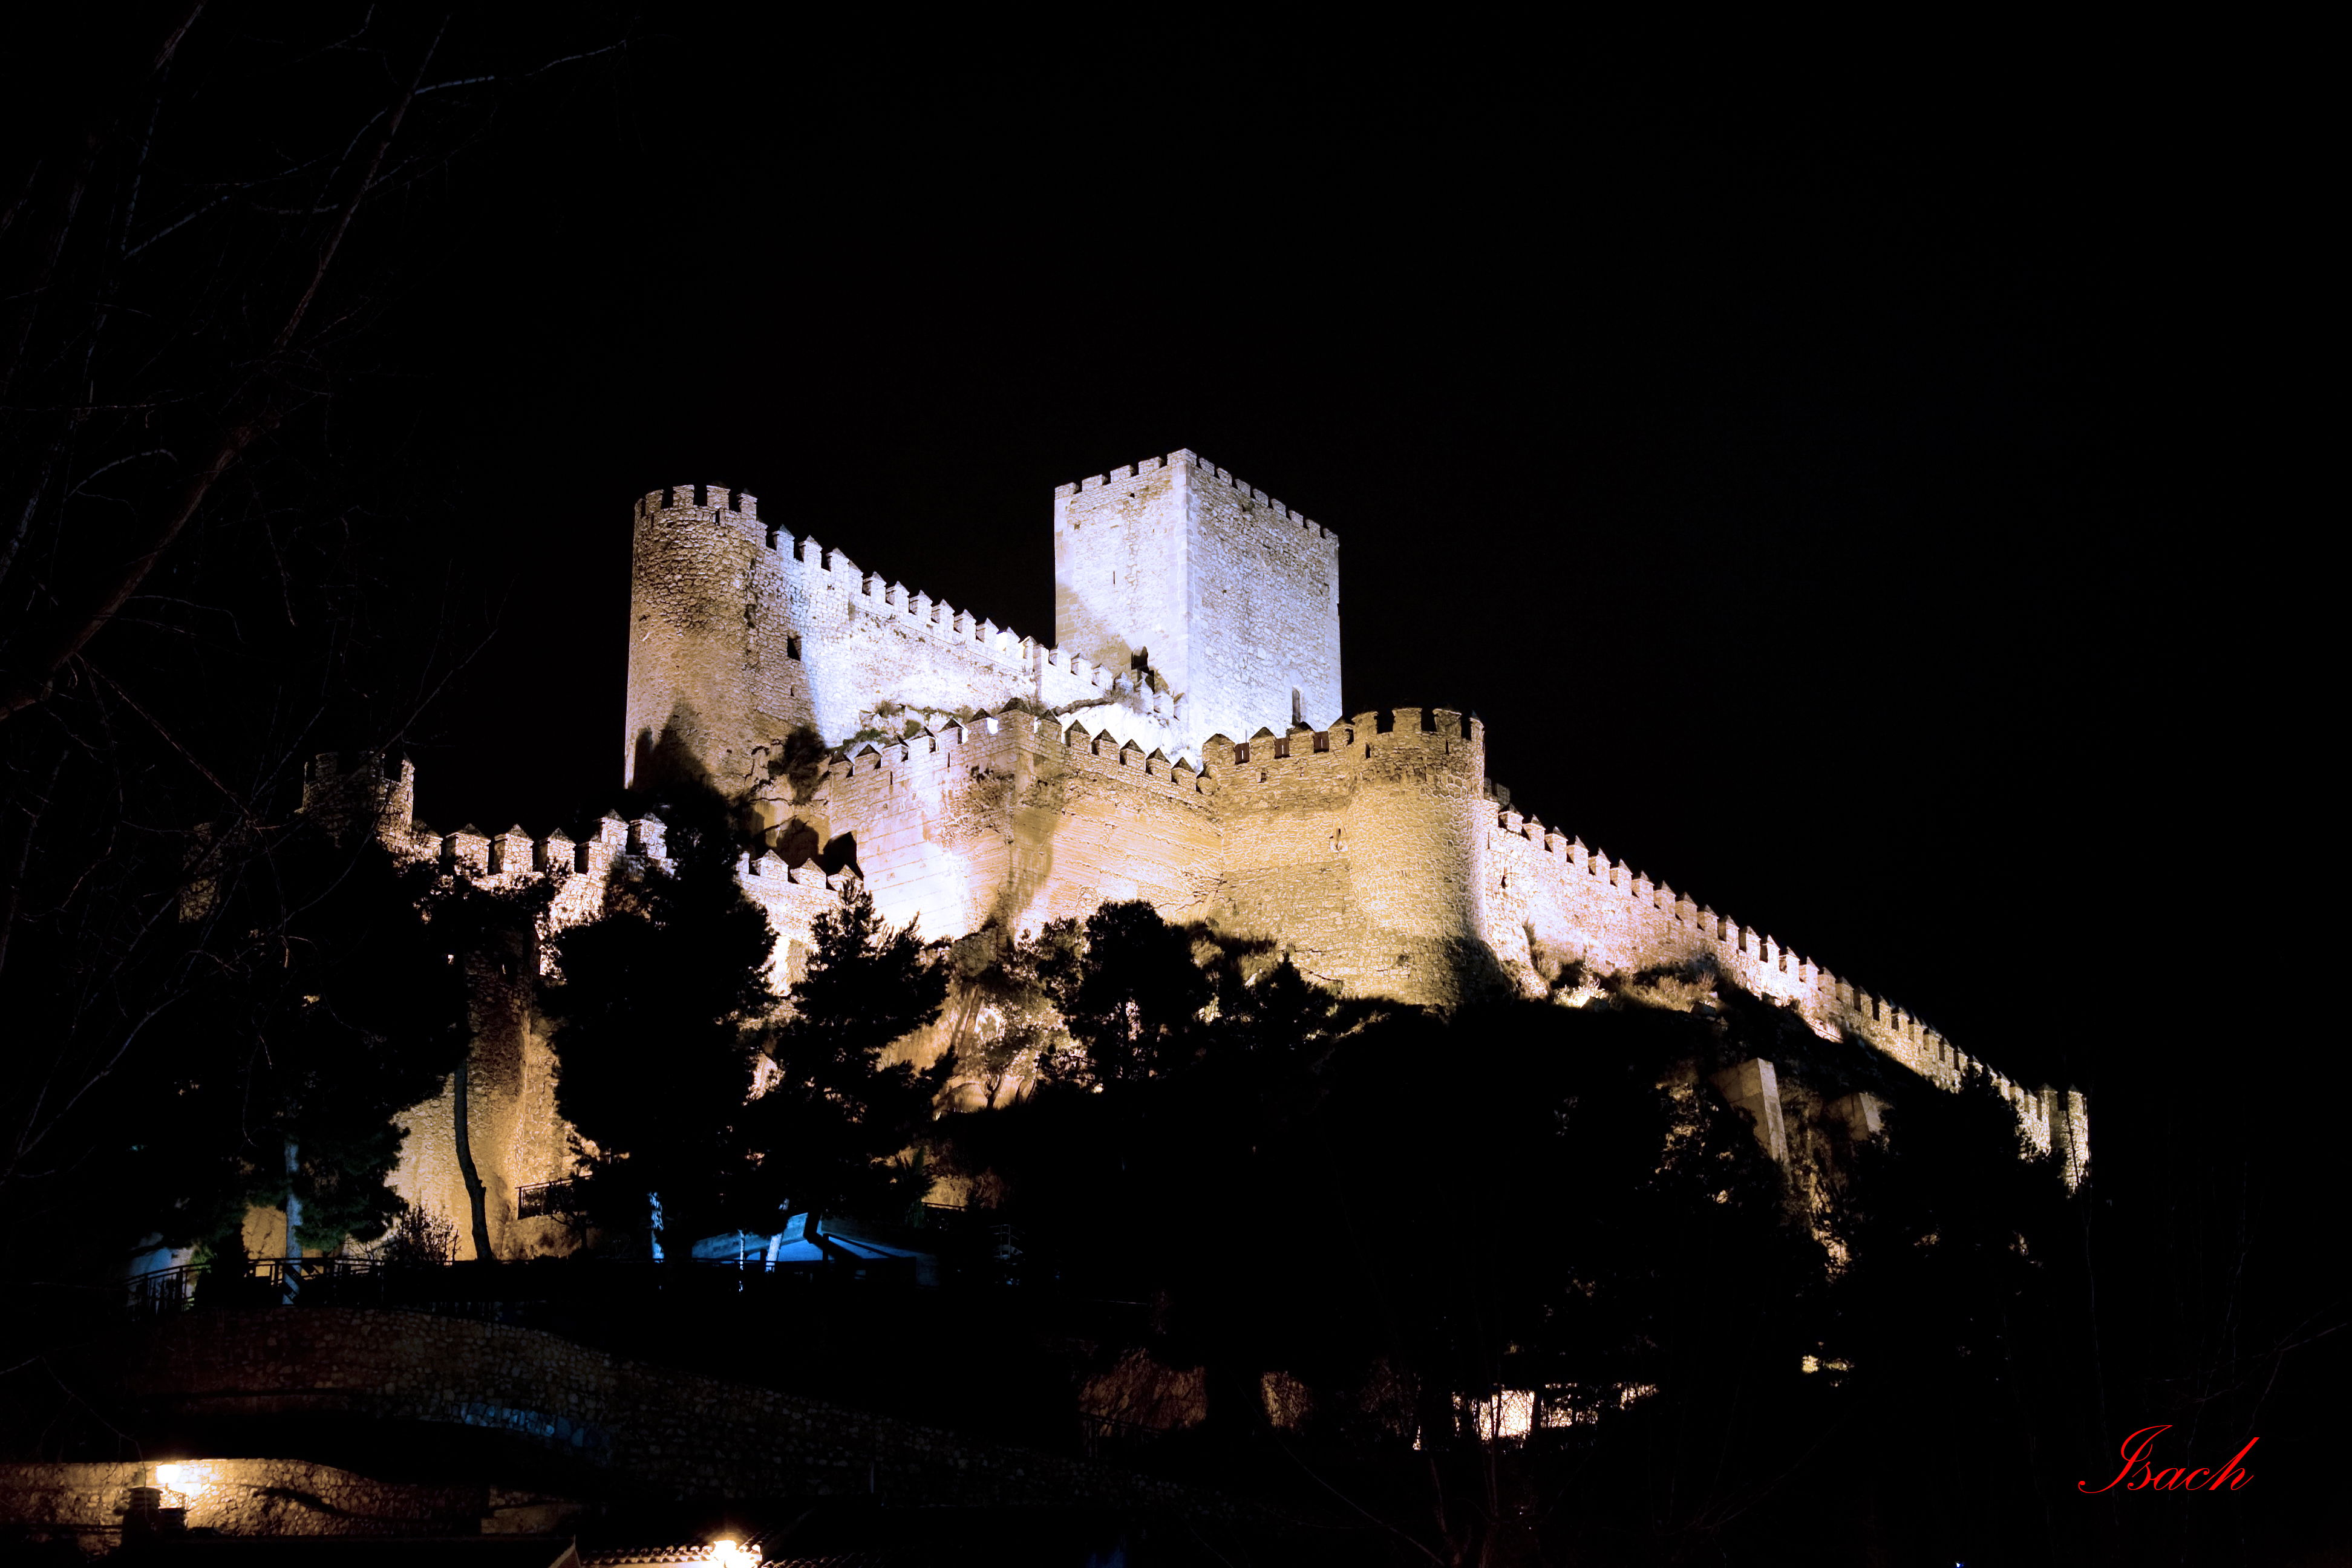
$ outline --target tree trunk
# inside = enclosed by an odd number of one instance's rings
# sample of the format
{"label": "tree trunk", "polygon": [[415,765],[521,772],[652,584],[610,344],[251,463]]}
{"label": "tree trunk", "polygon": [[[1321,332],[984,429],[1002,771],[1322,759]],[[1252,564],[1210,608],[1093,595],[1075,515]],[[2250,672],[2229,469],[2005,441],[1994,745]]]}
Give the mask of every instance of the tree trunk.
{"label": "tree trunk", "polygon": [[286,1226],[283,1298],[290,1302],[298,1289],[302,1252],[298,1235],[301,1218],[301,1204],[294,1187],[299,1172],[299,1144],[289,1136],[283,1140],[284,1172],[289,1184],[283,1207]]}
{"label": "tree trunk", "polygon": [[487,1260],[494,1257],[487,1221],[486,1194],[470,1147],[469,1108],[469,1077],[471,1047],[457,1067],[454,1080],[454,1140],[457,1160],[469,1203],[472,1238],[476,1258]]}

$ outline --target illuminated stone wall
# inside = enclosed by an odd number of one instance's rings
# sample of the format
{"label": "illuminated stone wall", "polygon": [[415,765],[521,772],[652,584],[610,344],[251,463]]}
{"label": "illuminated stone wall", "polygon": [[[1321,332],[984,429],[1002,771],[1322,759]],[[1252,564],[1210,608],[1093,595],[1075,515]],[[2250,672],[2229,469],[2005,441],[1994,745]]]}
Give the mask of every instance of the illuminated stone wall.
{"label": "illuminated stone wall", "polygon": [[1064,730],[1014,711],[890,743],[866,743],[834,763],[808,811],[828,832],[852,835],[867,886],[886,917],[935,936],[961,936],[993,921],[1009,931],[1030,931],[1058,917],[1082,918],[1108,901],[1143,898],[1171,921],[1204,921],[1227,932],[1274,942],[1307,973],[1352,994],[1450,1005],[1476,977],[1501,978],[1483,947],[1476,890],[1486,822],[1480,729],[1449,710],[1405,710],[1236,746],[1220,735],[1206,742],[1206,772],[1074,724]]}
{"label": "illuminated stone wall", "polygon": [[1482,886],[1483,933],[1499,963],[1531,994],[1546,988],[1565,962],[1580,963],[1594,973],[1620,973],[1705,959],[1750,993],[1789,1005],[1819,1036],[1858,1038],[1941,1088],[1955,1089],[1970,1068],[1983,1069],[2013,1109],[2034,1148],[2058,1152],[2076,1177],[2088,1161],[2088,1104],[2080,1091],[2050,1088],[2028,1089],[1971,1058],[1896,1004],[1830,973],[1787,946],[1506,806],[1495,805],[1485,826],[1486,875]]}
{"label": "illuminated stone wall", "polygon": [[[551,900],[534,936],[507,954],[478,963],[472,976],[473,1041],[467,1099],[470,1152],[485,1192],[485,1221],[495,1254],[511,1258],[571,1251],[574,1240],[561,1217],[519,1215],[517,1188],[567,1178],[574,1166],[569,1128],[556,1110],[554,1058],[532,992],[550,963],[556,932],[604,913],[614,876],[635,859],[661,859],[663,827],[657,820],[605,816],[588,837],[576,841],[559,830],[537,840],[517,829],[489,836],[469,827],[445,834],[414,822],[390,841],[396,851],[492,891],[550,884]],[[402,1113],[408,1132],[392,1184],[410,1202],[446,1216],[458,1228],[460,1258],[475,1257],[471,1212],[456,1138],[457,1089],[452,1079],[436,1097]],[[770,853],[739,861],[739,880],[778,931],[771,978],[780,990],[792,983],[793,953],[805,953],[818,911],[838,906],[840,883],[812,865],[794,869]],[[403,764],[403,799],[413,799],[413,764]]]}
{"label": "illuminated stone wall", "polygon": [[814,805],[831,832],[851,834],[857,847],[858,867],[881,911],[897,924],[918,919],[926,936],[961,936],[994,919],[1009,931],[1033,930],[1054,918],[1086,915],[1107,901],[1143,898],[1175,920],[1206,916],[1223,859],[1213,808],[1196,769],[1078,722],[1063,728],[1016,710],[888,744],[865,745],[834,763]]}
{"label": "illuminated stone wall", "polygon": [[681,487],[643,497],[635,510],[625,776],[633,786],[655,781],[663,770],[698,772],[727,788],[757,780],[776,742],[803,724],[835,745],[876,725],[876,710],[888,705],[944,712],[995,710],[1014,700],[1057,710],[1086,710],[1094,727],[1172,749],[1180,701],[1166,687],[998,626],[992,620],[861,570],[841,552],[760,521],[756,497],[709,487]]}
{"label": "illuminated stone wall", "polygon": [[1228,850],[1213,918],[1225,931],[1272,941],[1311,977],[1351,994],[1448,1006],[1495,983],[1484,942],[1477,898],[1485,846],[1483,726],[1449,710],[1399,709],[1391,713],[1367,712],[1324,731],[1298,730],[1235,745],[1215,737],[1207,743],[1210,778]]}
{"label": "illuminated stone wall", "polygon": [[[860,745],[835,762],[808,811],[831,833],[850,833],[877,903],[896,922],[915,919],[928,935],[960,937],[992,919],[1016,931],[1117,899],[1146,898],[1170,920],[1206,920],[1223,931],[1274,942],[1309,975],[1354,994],[1448,1006],[1484,991],[1583,999],[1560,984],[1577,965],[1591,978],[1702,961],[1753,994],[1787,1004],[1819,1036],[1864,1041],[1940,1087],[1954,1089],[1975,1062],[1906,1011],[1752,930],[1504,805],[1485,776],[1484,726],[1450,710],[1403,709],[1239,743],[1211,736],[1201,769],[1015,712],[889,743]],[[2076,1175],[2087,1155],[2087,1107],[2078,1091],[2027,1089],[1986,1068],[2035,1148],[2058,1151]]]}
{"label": "illuminated stone wall", "polygon": [[[1349,993],[1444,1006],[1495,991],[1585,1001],[1597,976],[1704,962],[1753,993],[1787,1004],[1820,1036],[1855,1037],[1947,1089],[1958,1083],[1970,1059],[1903,1008],[1520,812],[1486,777],[1483,726],[1444,708],[1340,716],[1337,538],[1187,450],[1060,487],[1054,496],[1056,647],[863,571],[838,551],[793,535],[745,492],[689,485],[644,496],[635,508],[625,776],[644,784],[667,767],[752,793],[770,833],[741,879],[776,926],[776,984],[789,984],[838,882],[779,853],[844,839],[884,914],[930,937],[961,938],[992,921],[1017,932],[1127,898],[1282,948],[1307,975]],[[607,819],[587,843],[413,826],[413,776],[338,773],[328,763],[311,802],[488,886],[543,876],[558,888],[539,952],[480,977],[470,1125],[499,1252],[567,1247],[558,1222],[512,1216],[514,1186],[562,1177],[572,1163],[528,987],[554,930],[600,911],[612,871],[630,853],[660,856],[660,824]],[[454,1094],[414,1110],[400,1190],[466,1221],[454,1152]],[[1993,1074],[2031,1141],[2080,1173],[2087,1157],[2087,1106],[2076,1091],[2025,1089]],[[777,742],[804,724],[835,750],[814,784],[769,775]]]}
{"label": "illuminated stone wall", "polygon": [[1171,753],[1195,757],[1209,734],[1247,737],[1263,728],[1279,731],[1296,720],[1327,722],[1341,713],[1338,537],[1185,449],[1058,488],[1054,494],[1055,636],[1060,646],[1118,670],[1147,654],[1150,668],[1184,699],[1184,721]]}
{"label": "illuminated stone wall", "polygon": [[132,1488],[152,1485],[162,1489],[163,1507],[184,1509],[187,1528],[235,1536],[346,1536],[467,1535],[497,1531],[502,1513],[513,1512],[524,1496],[488,1487],[382,1481],[331,1467],[295,1459],[228,1458],[160,1463],[30,1463],[0,1465],[0,1520],[11,1525],[82,1538],[92,1553],[114,1542]]}
{"label": "illuminated stone wall", "polygon": [[[835,877],[767,849],[740,862],[740,878],[777,931],[773,981],[789,986],[821,912],[837,905],[845,879],[862,875],[886,918],[933,938],[961,938],[990,923],[1021,932],[1127,898],[1145,900],[1168,917],[1273,943],[1310,977],[1349,994],[1443,1006],[1500,992],[1581,1002],[1596,978],[1701,961],[1754,994],[1785,1003],[1819,1036],[1861,1039],[1939,1087],[1956,1088],[1971,1059],[1906,1011],[1759,933],[1500,803],[1485,776],[1484,725],[1447,709],[1402,709],[1239,743],[1211,736],[1201,770],[1112,736],[1012,710],[835,755],[806,801],[786,808],[822,839],[848,835],[857,864]],[[557,885],[540,945],[477,977],[477,1042],[469,1122],[496,1250],[514,1257],[570,1247],[559,1221],[514,1215],[514,1187],[567,1175],[572,1159],[553,1098],[551,1057],[529,994],[556,929],[601,911],[609,878],[630,857],[660,858],[662,825],[607,818],[587,842],[410,828],[406,850],[493,888],[542,877]],[[467,1209],[454,1146],[455,1089],[413,1110],[396,1186],[466,1226]],[[1991,1073],[2034,1147],[2059,1152],[2074,1175],[2087,1158],[2087,1106],[2078,1091],[2026,1088]]]}
{"label": "illuminated stone wall", "polygon": [[887,705],[940,714],[995,710],[1016,700],[1058,714],[1086,710],[1091,729],[1193,761],[1209,733],[1245,734],[1339,715],[1340,662],[1337,536],[1186,450],[1058,488],[1054,501],[1057,646],[1044,646],[980,615],[864,571],[844,554],[761,515],[756,497],[720,486],[678,486],[641,498],[635,508],[625,776],[634,785],[668,770],[698,771],[728,786],[753,777],[776,741],[803,724],[835,745],[875,726],[875,710]]}

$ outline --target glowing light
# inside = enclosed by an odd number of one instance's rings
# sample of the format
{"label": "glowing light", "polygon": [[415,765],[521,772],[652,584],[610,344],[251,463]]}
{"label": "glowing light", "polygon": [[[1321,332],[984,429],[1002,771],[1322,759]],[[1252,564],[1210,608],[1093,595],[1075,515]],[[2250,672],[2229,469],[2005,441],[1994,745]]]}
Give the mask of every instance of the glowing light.
{"label": "glowing light", "polygon": [[761,1550],[756,1544],[747,1547],[731,1539],[719,1539],[710,1542],[710,1553],[706,1561],[716,1568],[756,1568],[761,1559]]}
{"label": "glowing light", "polygon": [[1536,1397],[1534,1390],[1499,1389],[1492,1397],[1455,1394],[1454,1403],[1457,1414],[1465,1417],[1473,1436],[1485,1442],[1523,1441],[1534,1424]]}
{"label": "glowing light", "polygon": [[158,1464],[154,1468],[155,1483],[163,1490],[187,1498],[200,1496],[208,1490],[213,1479],[212,1466],[201,1463]]}

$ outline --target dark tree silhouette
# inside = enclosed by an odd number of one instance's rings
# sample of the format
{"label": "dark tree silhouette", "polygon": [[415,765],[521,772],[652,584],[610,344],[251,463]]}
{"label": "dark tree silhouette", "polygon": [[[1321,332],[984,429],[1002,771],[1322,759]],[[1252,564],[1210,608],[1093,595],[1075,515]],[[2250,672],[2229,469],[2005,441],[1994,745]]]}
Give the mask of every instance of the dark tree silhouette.
{"label": "dark tree silhouette", "polygon": [[1104,905],[1085,920],[1082,942],[1049,931],[1043,942],[1050,956],[1041,970],[1071,1034],[1083,1046],[1092,1080],[1106,1085],[1135,1083],[1190,1064],[1202,1046],[1202,1015],[1214,995],[1215,980],[1195,955],[1195,933],[1164,921],[1150,904],[1139,900]]}
{"label": "dark tree silhouette", "polygon": [[743,1113],[762,1032],[779,1001],[767,976],[775,935],[764,911],[742,893],[734,875],[741,838],[730,810],[712,795],[681,789],[663,805],[667,865],[650,854],[635,857],[605,916],[562,931],[555,940],[555,972],[541,988],[541,1006],[551,1022],[558,1110],[594,1151],[582,1182],[588,1215],[615,1235],[650,1235],[653,1197],[661,1199],[664,1230],[690,1237],[716,1226],[744,1177]]}
{"label": "dark tree silhouette", "polygon": [[938,1020],[949,983],[944,955],[921,945],[912,925],[894,931],[880,918],[864,884],[853,881],[845,891],[841,908],[818,916],[806,975],[791,988],[792,1014],[774,1032],[769,1045],[776,1077],[751,1110],[754,1142],[761,1162],[764,1215],[785,1204],[802,1211],[880,1206],[901,1208],[922,1198],[921,1191],[902,1191],[894,1205],[886,1200],[895,1187],[915,1185],[915,1174],[893,1164],[928,1121],[952,1064],[946,1059],[920,1071],[910,1062],[884,1063],[890,1046]]}
{"label": "dark tree silhouette", "polygon": [[[396,750],[488,625],[487,611],[409,549],[414,521],[448,508],[458,490],[445,458],[407,450],[411,420],[327,417],[385,368],[379,329],[417,272],[444,254],[437,181],[551,61],[600,47],[540,36],[519,47],[476,26],[352,8],[192,4],[159,11],[55,13],[16,42],[17,83],[0,108],[0,1001],[10,1059],[0,1087],[0,1268],[80,1299],[148,1232],[153,1178],[144,1131],[189,1131],[226,1209],[247,1179],[253,1110],[220,1087],[242,1073],[173,1014],[222,1009],[225,979],[250,977],[250,932],[284,932],[318,915],[293,884],[265,909],[306,758],[331,744]],[[334,1139],[298,1154],[320,1226],[381,1217],[368,1135],[348,1148],[349,1181],[313,1166]],[[245,925],[180,919],[188,896],[209,889],[235,898]],[[277,1013],[264,1018],[273,1037],[318,1044],[343,1026]],[[216,1112],[226,1126],[195,1131],[190,1119]]]}
{"label": "dark tree silhouette", "polygon": [[153,1227],[169,1244],[221,1244],[251,1206],[285,1207],[292,1222],[289,1246],[320,1248],[378,1238],[404,1205],[386,1184],[403,1142],[397,1113],[432,1097],[461,1065],[470,1046],[468,971],[486,949],[530,931],[532,899],[495,896],[442,879],[433,866],[400,863],[373,837],[341,844],[306,819],[256,856],[235,858],[236,878],[205,885],[194,900],[196,922],[210,929],[201,973],[187,996],[152,1026],[166,1093],[149,1099],[133,1160]]}

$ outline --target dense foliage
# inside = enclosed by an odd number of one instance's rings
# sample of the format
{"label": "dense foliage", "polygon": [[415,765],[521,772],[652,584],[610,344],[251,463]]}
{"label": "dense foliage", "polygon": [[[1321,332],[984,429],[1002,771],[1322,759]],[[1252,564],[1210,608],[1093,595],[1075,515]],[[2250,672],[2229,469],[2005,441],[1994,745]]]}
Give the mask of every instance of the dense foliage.
{"label": "dense foliage", "polygon": [[770,974],[777,938],[763,910],[741,890],[734,872],[743,837],[729,805],[705,787],[680,784],[663,800],[664,857],[634,856],[607,913],[555,938],[556,972],[540,991],[557,1064],[557,1107],[581,1138],[586,1212],[613,1247],[646,1231],[658,1196],[662,1228],[674,1243],[738,1226],[771,1232],[784,1212],[905,1207],[922,1199],[922,1181],[898,1161],[931,1112],[947,1069],[883,1060],[891,1046],[936,1019],[948,982],[940,953],[880,920],[862,883],[848,882],[841,906],[818,917],[805,974],[780,996]]}
{"label": "dense foliage", "polygon": [[934,1162],[1020,1230],[1033,1275],[1090,1297],[1156,1303],[1140,1349],[1172,1377],[1199,1379],[1198,1426],[1162,1445],[1371,1531],[1403,1561],[1773,1561],[1798,1537],[1836,1554],[2004,1548],[2032,1510],[1919,1511],[1906,1494],[1921,1409],[1972,1445],[1958,1468],[1986,1482],[2023,1453],[2080,1441],[2065,1363],[2078,1351],[2083,1298],[2063,1247],[2078,1210],[2047,1162],[2020,1160],[2014,1115],[1987,1089],[1904,1095],[1895,1142],[1859,1141],[1832,1151],[1815,1210],[1709,1080],[1713,1072],[1764,1052],[1815,1093],[1890,1088],[1882,1066],[1811,1037],[1784,1013],[1723,985],[1694,1014],[1645,1005],[1631,984],[1583,1009],[1508,1003],[1444,1016],[1339,1001],[1272,954],[1121,906],[1014,942],[976,980],[1007,1039],[1034,1037],[1048,1070],[1017,1104],[944,1118],[929,1142]]}
{"label": "dense foliage", "polygon": [[586,1212],[614,1237],[646,1232],[655,1194],[662,1199],[664,1228],[691,1237],[714,1228],[742,1183],[745,1151],[740,1123],[764,1027],[778,1002],[767,974],[775,936],[763,910],[743,895],[733,876],[739,841],[725,810],[708,796],[684,793],[667,811],[666,858],[635,856],[607,914],[561,932],[554,943],[555,973],[540,991],[557,1066],[556,1107],[594,1156],[583,1163]]}
{"label": "dense foliage", "polygon": [[913,926],[893,931],[880,919],[863,883],[852,883],[839,908],[817,918],[805,975],[791,990],[792,1011],[768,1039],[773,1079],[747,1114],[764,1202],[745,1217],[762,1221],[784,1207],[815,1211],[867,1210],[891,1215],[922,1201],[928,1184],[918,1166],[899,1160],[928,1122],[950,1066],[946,1060],[921,1070],[909,1061],[885,1062],[891,1047],[937,1020],[949,984],[941,955],[919,942]]}
{"label": "dense foliage", "polygon": [[161,1070],[130,1108],[122,1171],[133,1193],[127,1213],[169,1244],[234,1249],[247,1209],[299,1205],[298,1243],[320,1250],[378,1238],[404,1206],[387,1183],[404,1141],[397,1113],[438,1093],[471,1045],[469,1006],[485,973],[511,966],[532,925],[534,899],[488,895],[439,876],[432,865],[400,864],[373,837],[339,841],[305,819],[255,851],[221,857],[217,876],[198,883],[184,910],[187,973],[180,1000],[147,1024]]}

